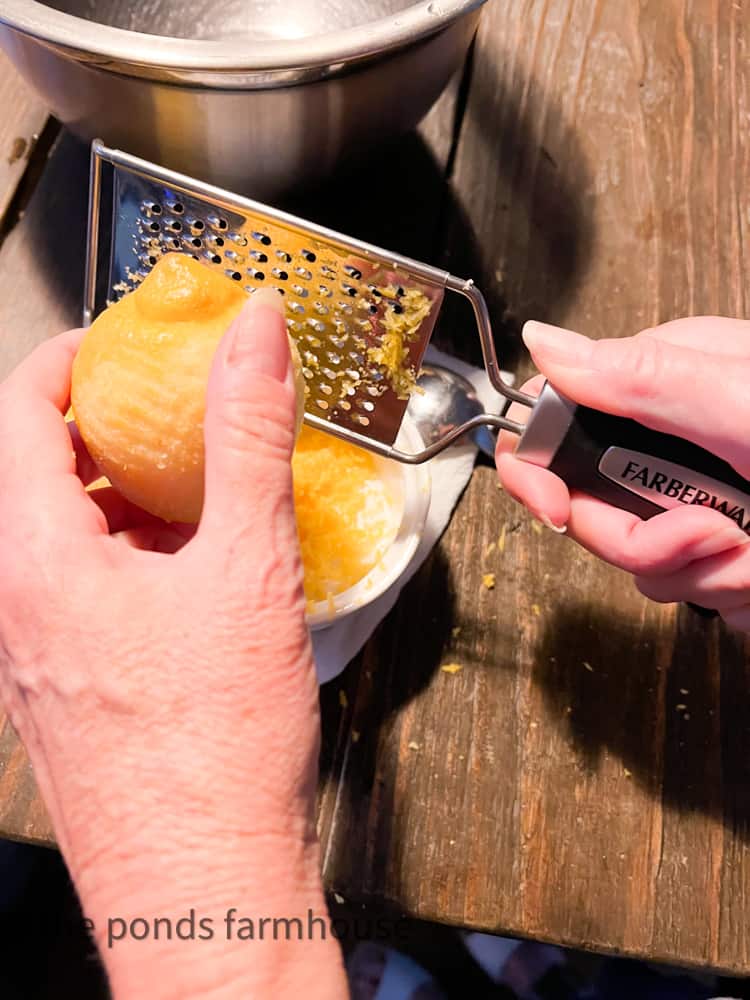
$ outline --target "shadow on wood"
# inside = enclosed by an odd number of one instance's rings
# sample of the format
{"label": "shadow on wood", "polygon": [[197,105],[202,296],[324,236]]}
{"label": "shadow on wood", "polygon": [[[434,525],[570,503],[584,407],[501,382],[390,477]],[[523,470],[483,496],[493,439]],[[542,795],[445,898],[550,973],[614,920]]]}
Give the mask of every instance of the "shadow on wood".
{"label": "shadow on wood", "polygon": [[[334,878],[334,884],[373,887],[372,899],[380,899],[380,888],[388,883],[390,898],[399,898],[398,877],[409,868],[409,843],[418,832],[403,828],[404,795],[418,798],[428,796],[432,775],[424,771],[416,751],[422,749],[409,741],[409,706],[415,703],[439,670],[454,620],[451,572],[439,547],[405,588],[398,603],[359,656],[340,679],[321,688],[323,747],[321,758],[321,838],[324,845],[324,874]],[[429,608],[429,629],[414,629],[414,621],[425,622],[424,608]],[[436,721],[436,726],[450,725],[448,716]]]}
{"label": "shadow on wood", "polygon": [[[473,277],[487,298],[493,322],[496,344],[503,367],[513,368],[521,355],[520,328],[528,318],[553,322],[575,296],[592,252],[594,234],[586,200],[592,184],[590,171],[574,129],[563,114],[556,97],[543,91],[542,84],[533,77],[505,73],[504,43],[494,39],[492,58],[477,58],[462,128],[460,149],[453,172],[454,183],[462,193],[461,200],[454,199],[445,212],[442,263],[452,271]],[[542,143],[545,122],[555,122],[555,149],[564,149],[564,159],[554,157]],[[480,360],[476,350],[471,359]]]}
{"label": "shadow on wood", "polygon": [[[605,755],[619,757],[626,772],[646,790],[651,798],[682,815],[691,811],[719,821],[736,834],[750,840],[750,765],[748,761],[747,734],[750,730],[750,700],[746,669],[739,668],[742,640],[726,632],[719,623],[710,624],[686,607],[679,610],[679,625],[672,643],[647,627],[637,632],[630,621],[580,603],[559,609],[536,650],[533,677],[555,715],[564,720],[566,732],[587,772],[594,772]],[[706,669],[695,669],[703,661]]]}

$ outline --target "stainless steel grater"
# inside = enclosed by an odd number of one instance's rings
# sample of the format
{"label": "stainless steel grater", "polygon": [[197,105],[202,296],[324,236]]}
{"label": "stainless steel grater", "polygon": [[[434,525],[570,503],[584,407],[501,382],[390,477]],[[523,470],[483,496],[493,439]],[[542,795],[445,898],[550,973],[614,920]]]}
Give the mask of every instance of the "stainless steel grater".
{"label": "stainless steel grater", "polygon": [[[537,399],[508,386],[501,380],[486,303],[473,282],[327,229],[116,150],[97,140],[92,146],[84,325],[109,301],[135,287],[164,252],[188,252],[242,284],[248,293],[270,284],[285,295],[289,328],[299,347],[306,384],[306,422],[390,458],[413,464],[429,460],[465,433],[483,424],[520,434],[516,457],[554,471],[570,487],[645,518],[681,504],[708,506],[728,516],[750,535],[750,485],[728,463],[691,442],[647,428],[635,421],[579,406],[546,383]],[[466,297],[472,306],[488,375],[498,393],[531,409],[524,425],[503,416],[481,413],[415,454],[405,453],[394,446],[408,403],[408,391],[384,361],[390,333],[402,323],[408,328],[402,369],[415,378],[446,291]],[[108,281],[99,282],[103,187],[111,184],[112,211]]]}
{"label": "stainless steel grater", "polygon": [[[416,377],[446,290],[464,296],[472,305],[482,345],[486,368],[493,385],[507,398],[533,405],[533,399],[506,386],[500,377],[486,304],[473,282],[341,234],[114,149],[97,140],[92,145],[84,317],[84,326],[89,325],[100,309],[137,285],[164,252],[184,251],[240,283],[250,295],[259,287],[272,286],[284,293],[289,329],[299,348],[306,385],[306,422],[388,457],[410,463],[422,463],[477,426],[486,424],[521,432],[521,425],[493,414],[480,414],[414,455],[394,447],[409,399],[403,376]],[[104,291],[101,280],[104,185],[111,185],[112,210],[108,277]],[[403,363],[395,373],[383,360],[383,350],[399,343],[388,335],[400,326],[407,328]]]}

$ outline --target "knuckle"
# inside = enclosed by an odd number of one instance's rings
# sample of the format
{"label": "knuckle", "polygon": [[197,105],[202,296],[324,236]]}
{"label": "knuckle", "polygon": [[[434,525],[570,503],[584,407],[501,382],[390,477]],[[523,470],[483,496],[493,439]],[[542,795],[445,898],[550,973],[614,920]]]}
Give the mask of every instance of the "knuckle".
{"label": "knuckle", "polygon": [[[657,341],[648,337],[631,337],[620,343],[615,342],[603,344],[604,351],[609,353],[609,368],[614,371],[620,382],[622,390],[632,398],[646,400],[655,397],[659,391],[664,368],[664,359],[662,347]],[[617,345],[613,350],[612,344]]]}
{"label": "knuckle", "polygon": [[288,462],[294,443],[294,415],[287,399],[271,396],[256,398],[237,392],[228,392],[222,400],[217,415],[221,437],[227,446],[243,452],[273,456]]}

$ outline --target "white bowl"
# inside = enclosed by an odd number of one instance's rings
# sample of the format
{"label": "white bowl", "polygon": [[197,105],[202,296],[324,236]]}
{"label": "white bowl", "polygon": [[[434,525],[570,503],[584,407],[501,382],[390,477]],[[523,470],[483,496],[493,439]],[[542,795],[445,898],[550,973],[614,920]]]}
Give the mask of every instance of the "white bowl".
{"label": "white bowl", "polygon": [[[393,495],[394,517],[398,522],[395,537],[378,563],[357,583],[329,600],[308,605],[307,622],[312,631],[329,627],[344,617],[372,602],[398,581],[409,565],[422,538],[431,497],[431,480],[427,465],[408,465],[374,456],[380,473]],[[424,447],[416,426],[407,416],[402,424],[396,444],[401,449],[408,452],[416,452]]]}

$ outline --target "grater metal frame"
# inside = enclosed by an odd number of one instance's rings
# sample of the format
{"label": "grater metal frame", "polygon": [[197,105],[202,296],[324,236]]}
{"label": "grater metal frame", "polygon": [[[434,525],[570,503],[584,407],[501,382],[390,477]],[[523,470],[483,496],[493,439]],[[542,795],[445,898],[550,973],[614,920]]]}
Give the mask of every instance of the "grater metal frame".
{"label": "grater metal frame", "polygon": [[[433,286],[462,296],[470,302],[478,332],[486,371],[493,387],[508,400],[533,407],[534,398],[505,384],[501,377],[493,339],[490,318],[484,297],[471,279],[462,279],[446,271],[346,235],[267,205],[150,162],[123,151],[107,147],[101,139],[92,141],[91,152],[83,320],[83,326],[88,327],[95,317],[99,265],[102,200],[102,174],[104,165],[130,172],[148,181],[157,182],[207,201],[230,207],[239,213],[258,214],[290,229],[300,229],[326,243],[370,261],[388,264],[393,270],[426,282]],[[409,453],[352,429],[340,426],[331,420],[306,412],[304,418],[308,425],[354,443],[384,457],[408,464],[419,464],[432,458],[465,434],[480,426],[491,426],[521,434],[523,425],[506,417],[487,413],[480,414],[458,426],[419,452]]]}

